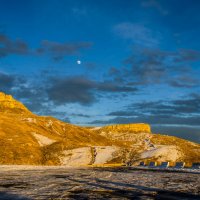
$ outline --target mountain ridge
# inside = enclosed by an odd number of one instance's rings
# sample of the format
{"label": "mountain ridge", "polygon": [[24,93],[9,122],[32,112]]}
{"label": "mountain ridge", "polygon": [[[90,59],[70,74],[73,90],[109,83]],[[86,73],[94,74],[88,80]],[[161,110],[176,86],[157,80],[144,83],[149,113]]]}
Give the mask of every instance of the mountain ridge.
{"label": "mountain ridge", "polygon": [[122,164],[129,163],[136,164],[140,161],[156,161],[160,162],[165,161],[169,161],[200,162],[200,145],[195,143],[184,140],[176,137],[152,134],[150,125],[142,123],[138,124],[120,124],[101,127],[86,128],[63,122],[50,116],[38,116],[32,113],[20,102],[16,100],[11,96],[0,92],[0,164],[19,164],[42,165],[70,165],[74,166],[104,164]]}

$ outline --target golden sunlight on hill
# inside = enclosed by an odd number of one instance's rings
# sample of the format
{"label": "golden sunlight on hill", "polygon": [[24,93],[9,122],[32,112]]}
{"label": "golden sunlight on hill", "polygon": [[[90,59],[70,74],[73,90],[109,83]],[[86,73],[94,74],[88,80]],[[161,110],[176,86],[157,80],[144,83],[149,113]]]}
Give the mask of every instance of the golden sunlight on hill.
{"label": "golden sunlight on hill", "polygon": [[42,165],[74,165],[78,166],[83,165],[110,164],[121,164],[129,162],[134,163],[141,161],[171,161],[200,162],[200,145],[175,137],[153,134],[152,135],[150,125],[146,124],[141,124],[111,125],[110,126],[89,128],[76,126],[68,123],[63,122],[52,117],[48,117],[38,116],[32,113],[21,103],[17,101],[11,96],[0,92],[0,164],[19,164]]}

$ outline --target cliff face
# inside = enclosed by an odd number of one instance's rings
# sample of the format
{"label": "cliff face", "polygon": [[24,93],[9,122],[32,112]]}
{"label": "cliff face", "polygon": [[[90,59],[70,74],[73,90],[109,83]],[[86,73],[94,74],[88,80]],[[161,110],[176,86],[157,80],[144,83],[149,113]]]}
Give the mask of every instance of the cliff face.
{"label": "cliff face", "polygon": [[101,128],[97,130],[97,133],[108,138],[110,138],[114,140],[128,141],[136,143],[141,142],[146,138],[150,138],[151,136],[151,129],[150,125],[141,123],[137,123],[139,124],[128,124],[112,125],[106,126]]}
{"label": "cliff face", "polygon": [[15,112],[13,111],[18,112],[31,112],[20,102],[19,102],[16,100],[10,95],[8,95],[2,92],[0,92],[0,112]]}
{"label": "cliff face", "polygon": [[151,133],[151,128],[149,124],[139,123],[136,124],[124,124],[112,125],[106,126],[101,129],[101,131],[105,131],[107,132],[112,131],[114,135],[115,134],[119,133],[123,131],[123,132],[136,133],[140,133],[144,132],[147,133]]}

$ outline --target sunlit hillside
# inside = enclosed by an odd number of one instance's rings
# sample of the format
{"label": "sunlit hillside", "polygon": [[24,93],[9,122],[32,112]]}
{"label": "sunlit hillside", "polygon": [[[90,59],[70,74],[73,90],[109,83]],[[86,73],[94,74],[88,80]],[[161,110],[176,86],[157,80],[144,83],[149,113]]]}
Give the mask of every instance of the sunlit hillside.
{"label": "sunlit hillside", "polygon": [[113,125],[109,126],[88,128],[76,126],[68,123],[63,122],[52,117],[41,117],[32,113],[22,104],[14,99],[10,96],[0,93],[0,164],[20,164],[43,165],[78,165],[113,164],[125,164],[127,163],[136,164],[140,161],[170,161],[174,162],[179,161],[192,162],[196,162],[200,161],[200,145],[176,137],[154,134],[151,133],[150,125],[146,124],[142,124]]}

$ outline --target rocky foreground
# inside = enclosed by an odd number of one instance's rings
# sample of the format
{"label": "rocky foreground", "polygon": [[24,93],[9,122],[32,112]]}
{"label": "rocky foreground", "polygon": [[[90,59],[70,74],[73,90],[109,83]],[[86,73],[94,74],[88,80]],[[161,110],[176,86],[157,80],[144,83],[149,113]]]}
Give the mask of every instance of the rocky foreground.
{"label": "rocky foreground", "polygon": [[154,199],[200,199],[200,174],[196,172],[191,173],[179,172],[164,172],[144,170],[129,168],[80,168],[54,167],[49,167],[11,166],[0,166],[0,200],[33,200],[60,199],[143,199],[147,200]]}

